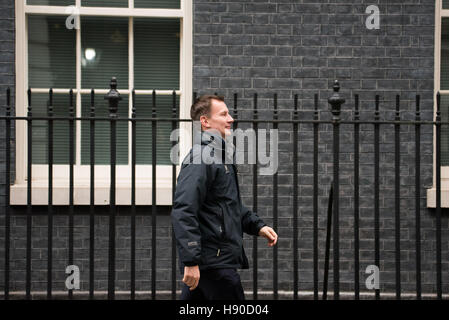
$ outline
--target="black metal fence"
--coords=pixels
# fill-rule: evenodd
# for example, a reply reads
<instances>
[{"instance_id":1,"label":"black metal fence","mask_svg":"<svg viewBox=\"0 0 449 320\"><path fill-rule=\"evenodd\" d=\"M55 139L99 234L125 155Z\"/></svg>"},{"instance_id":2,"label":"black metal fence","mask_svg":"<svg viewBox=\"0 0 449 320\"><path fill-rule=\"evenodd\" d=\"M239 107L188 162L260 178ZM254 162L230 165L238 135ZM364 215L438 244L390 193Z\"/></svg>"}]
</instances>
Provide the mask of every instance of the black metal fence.
<instances>
[{"instance_id":1,"label":"black metal fence","mask_svg":"<svg viewBox=\"0 0 449 320\"><path fill-rule=\"evenodd\" d=\"M395 244L396 298L401 299L400 212L400 127L408 124L415 128L415 219L416 299L422 299L421 240L420 201L421 197L420 166L421 126L435 126L436 142L436 228L435 232L436 298L442 299L441 214L441 126L448 123L442 123L440 111L440 94L437 95L436 121L422 121L420 111L420 96L416 95L416 115L414 120L400 120L400 96L396 97L395 116L393 120L379 120L379 95L375 97L374 120L360 121L359 104L359 95L354 96L353 120L341 120L341 105L346 102L339 94L339 83L335 81L334 92L328 101L331 107L332 120L319 120L318 93L314 98L313 120L298 119L298 95L294 96L290 119L280 121L276 93L273 98L273 118L268 120L258 119L258 95L254 93L252 109L244 109L252 113L252 119L240 119L237 107L237 95L234 95L234 107L231 112L235 120L234 129L241 123L249 123L256 132L260 123L271 124L275 130L279 124L290 124L293 140L293 201L292 205L293 237L293 299L299 299L298 272L299 263L298 244L298 131L301 124L313 124L313 299L319 299L319 277L318 219L319 215L318 196L319 125L330 124L333 128L333 178L329 199L322 299L327 299L327 289L331 235L333 233L333 298L340 299L339 240L340 229L339 208L339 180L340 126L344 124L353 125L354 133L354 195L354 240L354 298L360 299L359 212L359 139L360 125L365 124L374 126L374 265L380 265L379 182L379 143L381 125L394 125L395 167ZM10 181L11 127L12 122L25 121L27 125L28 144L26 234L26 298L31 299L31 259L32 217L33 205L31 196L32 180L32 148L33 120L43 120L48 122L48 231L47 299L52 298L53 187L53 130L55 121L69 121L70 170L69 188L69 253L68 264L73 264L74 192L74 121L82 121L90 125L90 228L89 257L89 298L94 300L94 225L95 207L94 203L95 177L95 125L97 121L110 121L110 186L109 221L108 299L115 299L116 205L116 129L118 121L131 122L132 131L131 180L131 257L130 261L131 299L135 299L136 269L135 257L136 241L136 123L141 120L151 123L152 141L156 141L157 123L164 122L171 123L171 128L176 129L180 122L192 121L188 119L179 119L176 92L173 91L172 118L156 118L156 95L154 90L152 97L152 118L135 118L135 90L131 94L133 108L131 118L122 118L117 116L118 105L121 98L117 90L117 83L114 77L110 83L111 89L105 97L109 102L109 117L95 117L95 91L92 88L90 117L75 117L73 103L73 90L70 91L70 117L54 117L53 112L53 91L49 89L47 117L34 117L32 106L32 91L28 89L28 113L26 117L11 116L10 89L7 90L6 115L0 118L5 121L5 151L6 159L5 182ZM157 229L156 218L157 211L156 200L156 166L152 165L152 200L151 297L156 300L156 271L157 267L156 244ZM6 182L5 214L4 299L10 299L10 197L10 185ZM252 254L253 282L253 299L258 299L258 249L256 236L254 237ZM172 233L171 297L176 300L177 277L176 244ZM278 174L274 173L273 178L272 208L274 229L278 228ZM278 245L273 250L273 297L278 300ZM257 164L253 166L253 211L258 212L258 179ZM176 165L172 164L172 189L174 193L176 183ZM156 143L152 143L152 164L157 163ZM68 290L68 297L73 299L73 290ZM380 289L375 292L376 299L380 299Z\"/></svg>"}]
</instances>

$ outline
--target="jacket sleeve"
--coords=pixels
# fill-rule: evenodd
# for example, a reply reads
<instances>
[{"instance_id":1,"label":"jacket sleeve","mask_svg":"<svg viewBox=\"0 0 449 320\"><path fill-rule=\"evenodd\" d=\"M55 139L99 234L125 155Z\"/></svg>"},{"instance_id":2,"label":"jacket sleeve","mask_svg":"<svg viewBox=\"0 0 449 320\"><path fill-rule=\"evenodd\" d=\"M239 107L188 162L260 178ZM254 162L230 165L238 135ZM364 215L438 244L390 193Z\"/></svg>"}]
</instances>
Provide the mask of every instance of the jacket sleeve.
<instances>
[{"instance_id":1,"label":"jacket sleeve","mask_svg":"<svg viewBox=\"0 0 449 320\"><path fill-rule=\"evenodd\" d=\"M245 233L252 235L258 236L260 229L266 225L262 219L255 213L250 210L242 204L241 206L242 214L242 228Z\"/></svg>"},{"instance_id":2,"label":"jacket sleeve","mask_svg":"<svg viewBox=\"0 0 449 320\"><path fill-rule=\"evenodd\" d=\"M200 264L201 252L201 235L198 218L198 213L205 198L207 190L207 166L204 164L191 164L183 166L178 177L178 181L174 198L172 211L171 215L174 232L178 244L180 260L185 266L194 266Z\"/></svg>"}]
</instances>

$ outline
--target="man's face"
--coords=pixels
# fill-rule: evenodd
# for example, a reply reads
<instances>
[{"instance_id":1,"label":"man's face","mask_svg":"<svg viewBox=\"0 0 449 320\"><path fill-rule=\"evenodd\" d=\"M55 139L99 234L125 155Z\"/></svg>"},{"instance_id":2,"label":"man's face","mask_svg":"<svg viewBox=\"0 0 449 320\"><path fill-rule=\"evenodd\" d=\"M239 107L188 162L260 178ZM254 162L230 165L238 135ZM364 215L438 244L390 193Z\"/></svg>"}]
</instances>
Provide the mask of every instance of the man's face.
<instances>
[{"instance_id":1,"label":"man's face","mask_svg":"<svg viewBox=\"0 0 449 320\"><path fill-rule=\"evenodd\" d=\"M231 134L231 126L234 120L230 115L226 104L222 101L217 100L213 99L211 102L210 114L209 117L205 116L201 116L200 119L203 129L204 130L209 130L213 129L219 132L224 139L226 136Z\"/></svg>"}]
</instances>

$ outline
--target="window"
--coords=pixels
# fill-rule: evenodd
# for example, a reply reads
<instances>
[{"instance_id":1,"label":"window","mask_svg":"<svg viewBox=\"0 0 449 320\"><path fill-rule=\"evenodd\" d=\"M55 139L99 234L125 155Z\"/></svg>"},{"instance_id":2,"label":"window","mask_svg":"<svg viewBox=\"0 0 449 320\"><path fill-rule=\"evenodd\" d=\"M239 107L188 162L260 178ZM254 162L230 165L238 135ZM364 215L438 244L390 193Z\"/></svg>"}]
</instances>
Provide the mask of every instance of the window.
<instances>
[{"instance_id":1,"label":"window","mask_svg":"<svg viewBox=\"0 0 449 320\"><path fill-rule=\"evenodd\" d=\"M435 47L435 94L440 91L441 97L441 103L440 105L442 121L449 121L449 0L436 0ZM442 190L441 199L441 203L442 207L449 207L449 126L441 126L441 186ZM427 207L436 207L436 171L434 170L433 188L427 190ZM434 147L434 157L436 153ZM434 159L434 169L435 167L435 157ZM435 105L436 107L436 98Z\"/></svg>"},{"instance_id":2,"label":"window","mask_svg":"<svg viewBox=\"0 0 449 320\"><path fill-rule=\"evenodd\" d=\"M192 65L192 0L16 0L16 60L17 116L25 116L27 111L26 90L31 87L33 116L47 115L48 89L53 88L53 108L55 116L69 116L69 90L73 89L73 106L77 117L90 116L90 90L95 89L96 116L107 116L109 111L104 96L109 90L109 83L112 77L117 77L118 89L122 97L118 111L120 117L131 117L131 102L129 98L132 88L136 90L136 117L151 117L152 89L156 89L157 117L172 117L172 91L176 90L180 118L188 117L191 99ZM33 125L33 146L32 169L33 185L32 204L46 204L48 197L47 121L34 120ZM69 122L54 121L54 204L68 204L69 168ZM151 125L147 122L138 122L136 126L137 167L136 204L151 204L151 176L152 156ZM75 121L75 204L89 204L90 152L90 128L88 122ZM109 123L98 121L95 128L95 204L107 204L109 200L110 149L109 140ZM130 204L131 170L131 126L130 122L118 121L117 126L117 204ZM171 204L171 164L169 154L171 146L170 136L171 122L157 124L157 204ZM17 146L16 157L16 180L11 189L11 204L26 204L27 129L25 121L18 121L16 127ZM77 14L78 28L68 28L65 23L71 14ZM189 148L189 137L180 137L181 154Z\"/></svg>"},{"instance_id":3,"label":"window","mask_svg":"<svg viewBox=\"0 0 449 320\"><path fill-rule=\"evenodd\" d=\"M441 102L441 111L443 121L449 121L449 112L448 108L449 104L449 17L443 17L441 21L441 39L440 72L440 82ZM442 148L441 163L442 166L449 166L449 128L446 126L442 126L442 130L441 145ZM449 0L446 1L446 3L449 7Z\"/></svg>"}]
</instances>

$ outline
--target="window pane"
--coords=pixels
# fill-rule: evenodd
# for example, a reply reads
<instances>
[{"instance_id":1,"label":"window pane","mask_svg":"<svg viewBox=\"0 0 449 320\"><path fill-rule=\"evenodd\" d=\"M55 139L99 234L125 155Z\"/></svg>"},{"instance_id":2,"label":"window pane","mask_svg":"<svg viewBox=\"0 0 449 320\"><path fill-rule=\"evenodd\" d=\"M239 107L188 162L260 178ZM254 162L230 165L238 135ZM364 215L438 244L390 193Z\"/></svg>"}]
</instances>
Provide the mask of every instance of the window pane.
<instances>
[{"instance_id":1,"label":"window pane","mask_svg":"<svg viewBox=\"0 0 449 320\"><path fill-rule=\"evenodd\" d=\"M82 6L101 7L128 7L128 0L82 0L81 3Z\"/></svg>"},{"instance_id":2,"label":"window pane","mask_svg":"<svg viewBox=\"0 0 449 320\"><path fill-rule=\"evenodd\" d=\"M65 25L66 17L56 16L30 15L28 18L28 50L29 86L32 88L71 88L75 87L75 72L76 60L75 41L76 31L67 29Z\"/></svg>"},{"instance_id":3,"label":"window pane","mask_svg":"<svg viewBox=\"0 0 449 320\"><path fill-rule=\"evenodd\" d=\"M65 120L53 120L53 164L69 164L69 122ZM32 164L48 164L48 121L44 120L33 120L32 125L32 154ZM53 94L53 113L54 117L68 117L70 101L68 94ZM48 94L32 94L32 113L33 117L48 116L47 109ZM76 129L74 129L74 146L76 149ZM75 105L75 98L73 104Z\"/></svg>"},{"instance_id":4,"label":"window pane","mask_svg":"<svg viewBox=\"0 0 449 320\"><path fill-rule=\"evenodd\" d=\"M135 38L134 42L135 66L134 70L135 76L135 89L165 89L167 90L179 89L179 51L180 37L179 39L180 25L179 20L171 19L135 19L134 26L134 30Z\"/></svg>"},{"instance_id":5,"label":"window pane","mask_svg":"<svg viewBox=\"0 0 449 320\"><path fill-rule=\"evenodd\" d=\"M152 164L152 125L151 121L138 121L136 124L136 164ZM170 135L172 128L172 122L157 122L156 131L156 164L171 165L170 156L170 151L173 143L170 140ZM148 118L152 117L152 95L136 95L136 101L135 105L137 118ZM172 118L172 112L173 100L172 96L168 96L156 95L156 117L165 118ZM178 95L176 101L177 111L179 115L179 96Z\"/></svg>"},{"instance_id":6,"label":"window pane","mask_svg":"<svg viewBox=\"0 0 449 320\"><path fill-rule=\"evenodd\" d=\"M443 0L443 9L449 9L449 0Z\"/></svg>"},{"instance_id":7,"label":"window pane","mask_svg":"<svg viewBox=\"0 0 449 320\"><path fill-rule=\"evenodd\" d=\"M134 3L135 8L162 8L175 9L179 9L180 7L180 0L135 0Z\"/></svg>"},{"instance_id":8,"label":"window pane","mask_svg":"<svg viewBox=\"0 0 449 320\"><path fill-rule=\"evenodd\" d=\"M117 76L118 88L128 88L128 18L85 17L81 17L81 38L82 52L81 56L82 76L82 88L109 88L109 83L112 77Z\"/></svg>"},{"instance_id":9,"label":"window pane","mask_svg":"<svg viewBox=\"0 0 449 320\"><path fill-rule=\"evenodd\" d=\"M441 32L442 36L441 41L441 76L440 74L441 82L441 90L449 90L449 18L442 18L442 25Z\"/></svg>"},{"instance_id":10,"label":"window pane","mask_svg":"<svg viewBox=\"0 0 449 320\"><path fill-rule=\"evenodd\" d=\"M441 128L441 165L444 166L449 166L449 126L445 125L442 125ZM441 103L440 105L442 121L446 122L449 121L449 95L442 95L441 98Z\"/></svg>"},{"instance_id":11,"label":"window pane","mask_svg":"<svg viewBox=\"0 0 449 320\"><path fill-rule=\"evenodd\" d=\"M106 165L110 165L110 121L104 120L97 120L95 123L95 164ZM128 164L128 121L116 121L116 165L124 165ZM81 164L86 165L90 164L90 120L82 121L81 128ZM109 117L109 105L103 94L95 94L95 117ZM128 95L121 95L123 99L119 102L118 113L118 118L128 118ZM90 117L91 99L90 94L86 95L82 94L82 117Z\"/></svg>"},{"instance_id":12,"label":"window pane","mask_svg":"<svg viewBox=\"0 0 449 320\"><path fill-rule=\"evenodd\" d=\"M75 5L75 0L27 0L27 4L30 5L41 5L60 6Z\"/></svg>"}]
</instances>

